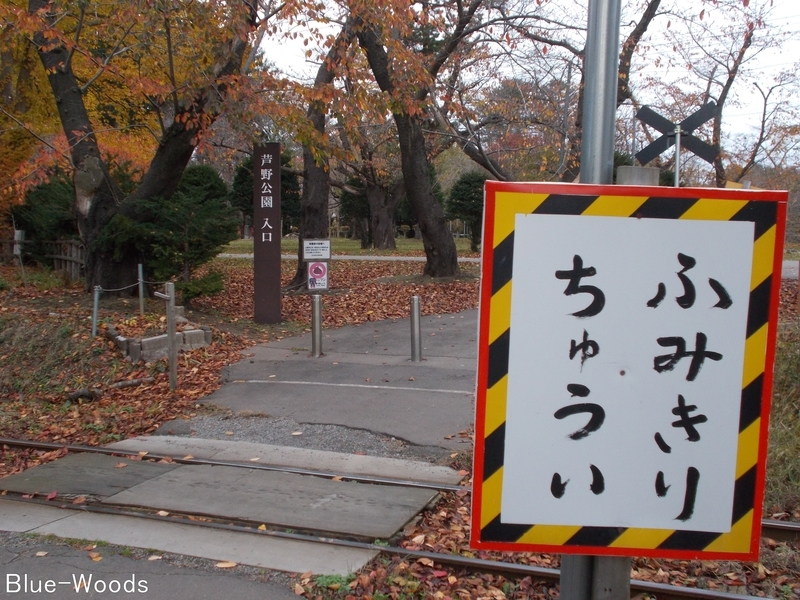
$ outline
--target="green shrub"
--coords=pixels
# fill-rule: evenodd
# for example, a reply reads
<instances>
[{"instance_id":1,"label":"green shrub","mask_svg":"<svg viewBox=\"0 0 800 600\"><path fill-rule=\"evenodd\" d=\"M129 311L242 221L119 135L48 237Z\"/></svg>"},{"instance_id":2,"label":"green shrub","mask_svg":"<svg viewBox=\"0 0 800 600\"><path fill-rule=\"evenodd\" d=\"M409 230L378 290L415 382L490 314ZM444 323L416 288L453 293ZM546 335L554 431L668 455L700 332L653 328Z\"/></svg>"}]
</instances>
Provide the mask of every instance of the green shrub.
<instances>
[{"instance_id":1,"label":"green shrub","mask_svg":"<svg viewBox=\"0 0 800 600\"><path fill-rule=\"evenodd\" d=\"M224 287L224 282L222 273L216 271L212 271L201 277L193 278L186 282L177 282L176 289L181 293L182 301L185 306L190 306L193 299L201 296L212 295L223 291Z\"/></svg>"},{"instance_id":2,"label":"green shrub","mask_svg":"<svg viewBox=\"0 0 800 600\"><path fill-rule=\"evenodd\" d=\"M299 228L301 215L300 197L301 197L299 178L296 174L283 169L281 173L281 218L283 226L282 236L291 232L292 227ZM253 215L253 163L251 155L237 167L229 197L229 201L233 207L252 219ZM287 167L291 164L292 156L287 152L281 152L281 167Z\"/></svg>"},{"instance_id":3,"label":"green shrub","mask_svg":"<svg viewBox=\"0 0 800 600\"><path fill-rule=\"evenodd\" d=\"M463 174L456 182L451 189L447 204L447 215L449 219L459 219L465 222L471 229L471 250L477 253L481 239L481 225L484 202L484 183L488 178L488 174L472 171Z\"/></svg>"}]
</instances>

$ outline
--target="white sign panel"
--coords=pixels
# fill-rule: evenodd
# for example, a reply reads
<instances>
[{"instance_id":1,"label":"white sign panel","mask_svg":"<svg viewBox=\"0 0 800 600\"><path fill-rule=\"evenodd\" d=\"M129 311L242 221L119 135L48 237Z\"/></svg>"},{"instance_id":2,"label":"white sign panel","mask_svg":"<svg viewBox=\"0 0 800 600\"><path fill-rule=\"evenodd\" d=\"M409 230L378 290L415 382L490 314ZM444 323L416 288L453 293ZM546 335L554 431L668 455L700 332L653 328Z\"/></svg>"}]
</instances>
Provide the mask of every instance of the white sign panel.
<instances>
[{"instance_id":1,"label":"white sign panel","mask_svg":"<svg viewBox=\"0 0 800 600\"><path fill-rule=\"evenodd\" d=\"M517 214L515 229L502 513L504 523L646 528L722 532L730 531L736 465L739 413L750 286L754 224L748 221L698 221L533 214Z\"/></svg>"},{"instance_id":2,"label":"white sign panel","mask_svg":"<svg viewBox=\"0 0 800 600\"><path fill-rule=\"evenodd\" d=\"M303 256L305 261L325 261L330 260L331 252L330 239L303 239Z\"/></svg>"}]
</instances>

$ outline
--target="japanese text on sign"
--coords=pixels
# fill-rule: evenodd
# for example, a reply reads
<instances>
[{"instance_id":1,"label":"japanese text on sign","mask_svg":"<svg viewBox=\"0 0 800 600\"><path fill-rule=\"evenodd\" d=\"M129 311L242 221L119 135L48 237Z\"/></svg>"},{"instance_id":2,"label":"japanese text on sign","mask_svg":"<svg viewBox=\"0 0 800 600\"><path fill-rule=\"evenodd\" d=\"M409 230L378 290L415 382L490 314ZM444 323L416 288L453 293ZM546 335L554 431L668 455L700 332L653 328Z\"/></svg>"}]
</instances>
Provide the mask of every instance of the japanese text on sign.
<instances>
[{"instance_id":1,"label":"japanese text on sign","mask_svg":"<svg viewBox=\"0 0 800 600\"><path fill-rule=\"evenodd\" d=\"M261 167L256 170L256 174L258 178L259 204L258 208L263 209L273 209L275 204L275 199L273 187L275 176L275 172L273 168L274 159L274 155L269 153L262 153L257 158ZM273 231L274 227L269 222L269 218L263 216L259 233L256 238L262 242L273 242Z\"/></svg>"},{"instance_id":2,"label":"japanese text on sign","mask_svg":"<svg viewBox=\"0 0 800 600\"><path fill-rule=\"evenodd\" d=\"M517 214L514 254L523 258L514 261L511 312L513 331L510 342L502 515L505 523L654 528L723 532L730 530L736 466L739 412L754 231L752 222L647 220L608 217Z\"/></svg>"}]
</instances>

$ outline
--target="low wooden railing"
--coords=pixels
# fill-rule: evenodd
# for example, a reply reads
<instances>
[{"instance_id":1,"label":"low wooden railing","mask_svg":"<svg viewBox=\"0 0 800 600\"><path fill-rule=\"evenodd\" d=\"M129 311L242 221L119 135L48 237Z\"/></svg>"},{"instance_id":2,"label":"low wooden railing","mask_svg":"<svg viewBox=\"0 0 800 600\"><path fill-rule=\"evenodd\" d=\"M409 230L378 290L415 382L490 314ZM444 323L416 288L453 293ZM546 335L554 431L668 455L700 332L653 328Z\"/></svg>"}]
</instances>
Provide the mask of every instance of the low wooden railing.
<instances>
[{"instance_id":1,"label":"low wooden railing","mask_svg":"<svg viewBox=\"0 0 800 600\"><path fill-rule=\"evenodd\" d=\"M48 259L49 264L53 267L54 271L66 273L74 281L81 278L85 261L85 249L82 242L78 240L61 240L52 242L38 242L39 249L45 252L38 257ZM0 259L4 262L10 262L14 260L14 240L0 240ZM31 241L22 241L24 255L26 245L37 243Z\"/></svg>"}]
</instances>

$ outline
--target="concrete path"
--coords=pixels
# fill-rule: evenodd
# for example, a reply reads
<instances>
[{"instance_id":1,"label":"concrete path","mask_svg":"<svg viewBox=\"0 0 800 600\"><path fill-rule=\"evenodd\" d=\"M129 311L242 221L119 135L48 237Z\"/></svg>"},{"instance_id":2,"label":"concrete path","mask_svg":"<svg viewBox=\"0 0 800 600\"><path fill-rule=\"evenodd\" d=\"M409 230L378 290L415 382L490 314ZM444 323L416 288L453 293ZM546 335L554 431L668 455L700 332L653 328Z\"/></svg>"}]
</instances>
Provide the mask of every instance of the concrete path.
<instances>
[{"instance_id":1,"label":"concrete path","mask_svg":"<svg viewBox=\"0 0 800 600\"><path fill-rule=\"evenodd\" d=\"M77 598L93 598L139 597L157 600L192 600L226 598L238 600L290 600L298 598L285 584L253 580L237 572L243 569L215 569L212 562L206 569L195 566L196 560L186 561L191 565L181 566L162 559L162 554L151 554L159 560L148 560L143 556L137 560L127 548L99 547L95 550L102 560L96 561L91 558L88 551L35 539L0 533L0 573L0 596L12 598L46 598L54 600L73 600ZM0 516L7 502L0 501Z\"/></svg>"},{"instance_id":2,"label":"concrete path","mask_svg":"<svg viewBox=\"0 0 800 600\"><path fill-rule=\"evenodd\" d=\"M463 478L450 468L414 461L309 449L234 441L214 440L159 435L155 436L141 436L109 445L110 448L134 452L146 452L153 455L166 456L179 459L189 456L196 458L249 466L254 464L293 468L369 477L390 477L394 479L456 486Z\"/></svg>"},{"instance_id":3,"label":"concrete path","mask_svg":"<svg viewBox=\"0 0 800 600\"><path fill-rule=\"evenodd\" d=\"M477 357L477 310L451 315L422 317L421 322L423 345L421 362L411 363L410 319L377 322L323 331L322 357L310 359L311 334L262 345L248 351L251 356L227 369L225 376L228 383L203 401L235 411L290 418L298 422L335 424L382 433L417 445L461 450L472 441L459 435L471 426L474 416L474 398Z\"/></svg>"},{"instance_id":4,"label":"concrete path","mask_svg":"<svg viewBox=\"0 0 800 600\"><path fill-rule=\"evenodd\" d=\"M782 268L782 279L798 279L798 261L783 261Z\"/></svg>"}]
</instances>

